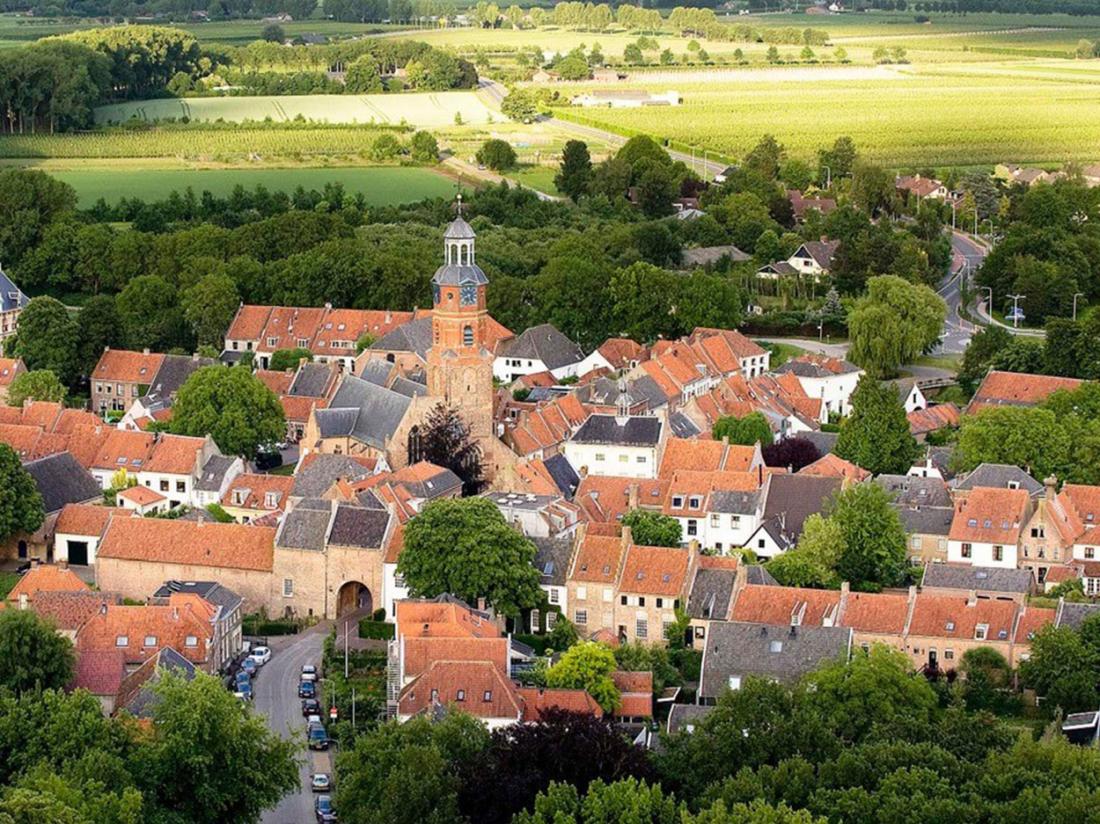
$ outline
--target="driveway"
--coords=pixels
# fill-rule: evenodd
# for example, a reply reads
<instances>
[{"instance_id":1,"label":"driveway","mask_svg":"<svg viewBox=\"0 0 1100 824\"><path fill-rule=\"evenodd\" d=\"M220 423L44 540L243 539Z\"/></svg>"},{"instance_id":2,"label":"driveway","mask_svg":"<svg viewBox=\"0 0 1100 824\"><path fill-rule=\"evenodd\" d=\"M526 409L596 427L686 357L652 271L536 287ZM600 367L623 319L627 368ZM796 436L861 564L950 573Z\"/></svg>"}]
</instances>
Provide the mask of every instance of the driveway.
<instances>
[{"instance_id":1,"label":"driveway","mask_svg":"<svg viewBox=\"0 0 1100 824\"><path fill-rule=\"evenodd\" d=\"M311 824L315 821L313 796L309 783L312 772L331 772L331 753L304 750L305 738L305 721L301 713L301 703L297 695L300 671L303 664L313 664L320 668L324 638L331 629L331 622L323 622L298 635L269 639L273 657L260 671L254 682L255 698L255 709L266 717L270 728L280 735L302 745L304 754L300 762L301 785L299 791L284 798L277 807L264 813L261 820L265 824Z\"/></svg>"}]
</instances>

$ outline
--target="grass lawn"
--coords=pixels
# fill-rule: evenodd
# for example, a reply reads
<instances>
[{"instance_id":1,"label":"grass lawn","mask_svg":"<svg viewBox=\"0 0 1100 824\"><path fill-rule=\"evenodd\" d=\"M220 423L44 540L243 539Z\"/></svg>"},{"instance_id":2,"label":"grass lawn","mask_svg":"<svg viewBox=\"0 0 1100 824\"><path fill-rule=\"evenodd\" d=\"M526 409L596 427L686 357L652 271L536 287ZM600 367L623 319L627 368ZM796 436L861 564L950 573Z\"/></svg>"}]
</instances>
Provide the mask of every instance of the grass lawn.
<instances>
[{"instance_id":1,"label":"grass lawn","mask_svg":"<svg viewBox=\"0 0 1100 824\"><path fill-rule=\"evenodd\" d=\"M508 178L518 181L525 186L550 194L558 194L554 181L557 171L556 167L526 165L513 172L506 173Z\"/></svg>"},{"instance_id":2,"label":"grass lawn","mask_svg":"<svg viewBox=\"0 0 1100 824\"><path fill-rule=\"evenodd\" d=\"M267 474L283 476L292 476L296 467L296 464L285 464L271 470Z\"/></svg>"},{"instance_id":3,"label":"grass lawn","mask_svg":"<svg viewBox=\"0 0 1100 824\"><path fill-rule=\"evenodd\" d=\"M5 599L21 578L17 573L0 572L0 600Z\"/></svg>"},{"instance_id":4,"label":"grass lawn","mask_svg":"<svg viewBox=\"0 0 1100 824\"><path fill-rule=\"evenodd\" d=\"M914 361L913 365L939 368L948 370L957 373L961 367L963 356L962 354L943 354L941 355L929 355L923 356Z\"/></svg>"},{"instance_id":5,"label":"grass lawn","mask_svg":"<svg viewBox=\"0 0 1100 824\"><path fill-rule=\"evenodd\" d=\"M792 359L807 353L807 350L791 344L764 340L755 341L761 346L765 348L771 353L770 362L770 367L773 369L783 364Z\"/></svg>"},{"instance_id":6,"label":"grass lawn","mask_svg":"<svg viewBox=\"0 0 1100 824\"><path fill-rule=\"evenodd\" d=\"M89 207L101 197L111 204L125 197L138 197L148 200L161 199L173 191L190 187L197 193L207 191L220 196L228 195L238 184L249 190L261 184L271 190L293 191L297 186L320 190L328 183L341 183L347 192L362 192L370 205L378 206L399 204L436 196L449 196L454 188L452 181L431 169L412 167L354 167L350 168L324 168L204 169L195 170L171 169L136 170L123 174L112 168L51 171L51 175L76 188L80 207Z\"/></svg>"}]
</instances>

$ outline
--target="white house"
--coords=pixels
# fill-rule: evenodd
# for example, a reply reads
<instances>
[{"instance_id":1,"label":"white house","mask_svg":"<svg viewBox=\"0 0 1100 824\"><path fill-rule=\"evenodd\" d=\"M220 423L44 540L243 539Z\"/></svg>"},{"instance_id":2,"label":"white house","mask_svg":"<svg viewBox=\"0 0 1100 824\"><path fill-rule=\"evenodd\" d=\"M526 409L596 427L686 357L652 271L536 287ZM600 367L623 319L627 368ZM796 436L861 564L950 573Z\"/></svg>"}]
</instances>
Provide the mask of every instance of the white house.
<instances>
[{"instance_id":1,"label":"white house","mask_svg":"<svg viewBox=\"0 0 1100 824\"><path fill-rule=\"evenodd\" d=\"M808 397L822 400L827 414L847 415L851 411L850 398L863 374L863 370L848 361L823 355L807 354L791 360L774 370L778 374L791 373L795 375Z\"/></svg>"},{"instance_id":2,"label":"white house","mask_svg":"<svg viewBox=\"0 0 1100 824\"><path fill-rule=\"evenodd\" d=\"M664 441L665 427L662 420L649 416L621 416L602 414L592 414L564 445L564 455L579 474L608 475L641 478L654 478L657 474L661 449Z\"/></svg>"},{"instance_id":3,"label":"white house","mask_svg":"<svg viewBox=\"0 0 1100 824\"><path fill-rule=\"evenodd\" d=\"M509 492L491 492L485 496L497 506L505 520L521 531L528 538L551 538L572 536L576 530L581 511L577 505L567 501L559 495L540 495Z\"/></svg>"},{"instance_id":4,"label":"white house","mask_svg":"<svg viewBox=\"0 0 1100 824\"><path fill-rule=\"evenodd\" d=\"M509 384L522 376L548 371L557 379L579 376L579 365L585 360L584 352L579 346L550 324L542 324L526 330L517 336L503 342L499 347L493 366L494 378Z\"/></svg>"},{"instance_id":5,"label":"white house","mask_svg":"<svg viewBox=\"0 0 1100 824\"><path fill-rule=\"evenodd\" d=\"M695 470L679 470L673 473L663 508L663 514L677 519L680 523L683 544L696 540L702 548L725 554L731 549L744 546L761 523L763 494L751 480L752 473L734 472L703 472Z\"/></svg>"},{"instance_id":6,"label":"white house","mask_svg":"<svg viewBox=\"0 0 1100 824\"><path fill-rule=\"evenodd\" d=\"M116 510L108 507L94 505L68 504L62 510L57 519L54 540L54 558L56 563L66 563L78 566L95 564L98 547Z\"/></svg>"},{"instance_id":7,"label":"white house","mask_svg":"<svg viewBox=\"0 0 1100 824\"><path fill-rule=\"evenodd\" d=\"M793 269L797 273L810 276L817 280L830 271L834 255L839 246L839 241L819 240L821 241L808 241L802 244L786 261Z\"/></svg>"},{"instance_id":8,"label":"white house","mask_svg":"<svg viewBox=\"0 0 1100 824\"><path fill-rule=\"evenodd\" d=\"M897 390L900 399L907 415L915 411L927 408L928 404L926 397L921 389L914 379L910 378L906 379L900 379L893 382Z\"/></svg>"},{"instance_id":9,"label":"white house","mask_svg":"<svg viewBox=\"0 0 1100 824\"><path fill-rule=\"evenodd\" d=\"M1032 499L1026 490L988 487L977 487L956 502L947 547L947 562L953 563L1006 568L1016 568L1020 538L1032 512Z\"/></svg>"}]
</instances>

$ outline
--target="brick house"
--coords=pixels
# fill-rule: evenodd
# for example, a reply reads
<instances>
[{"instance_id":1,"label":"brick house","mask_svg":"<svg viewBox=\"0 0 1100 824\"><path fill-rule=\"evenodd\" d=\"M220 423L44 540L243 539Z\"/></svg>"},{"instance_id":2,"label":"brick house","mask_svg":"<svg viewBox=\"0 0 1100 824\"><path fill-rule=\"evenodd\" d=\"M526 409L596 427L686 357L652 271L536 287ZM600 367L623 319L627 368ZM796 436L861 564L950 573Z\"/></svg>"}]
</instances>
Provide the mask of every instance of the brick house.
<instances>
[{"instance_id":1,"label":"brick house","mask_svg":"<svg viewBox=\"0 0 1100 824\"><path fill-rule=\"evenodd\" d=\"M166 356L159 353L153 353L146 349L141 352L106 348L92 371L90 379L91 409L103 417L108 411L125 412L140 397L146 394Z\"/></svg>"}]
</instances>

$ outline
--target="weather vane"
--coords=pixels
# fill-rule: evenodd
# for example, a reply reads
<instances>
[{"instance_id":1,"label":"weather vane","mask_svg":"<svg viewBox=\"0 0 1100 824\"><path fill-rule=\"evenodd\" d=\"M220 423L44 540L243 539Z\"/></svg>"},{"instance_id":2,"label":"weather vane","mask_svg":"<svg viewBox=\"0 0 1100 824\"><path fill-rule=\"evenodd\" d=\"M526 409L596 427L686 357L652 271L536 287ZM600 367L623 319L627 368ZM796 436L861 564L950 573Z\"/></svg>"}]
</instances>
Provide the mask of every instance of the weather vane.
<instances>
[{"instance_id":1,"label":"weather vane","mask_svg":"<svg viewBox=\"0 0 1100 824\"><path fill-rule=\"evenodd\" d=\"M457 202L456 209L458 217L461 218L462 216L462 195L460 191L456 196L457 198Z\"/></svg>"}]
</instances>

